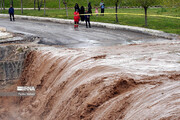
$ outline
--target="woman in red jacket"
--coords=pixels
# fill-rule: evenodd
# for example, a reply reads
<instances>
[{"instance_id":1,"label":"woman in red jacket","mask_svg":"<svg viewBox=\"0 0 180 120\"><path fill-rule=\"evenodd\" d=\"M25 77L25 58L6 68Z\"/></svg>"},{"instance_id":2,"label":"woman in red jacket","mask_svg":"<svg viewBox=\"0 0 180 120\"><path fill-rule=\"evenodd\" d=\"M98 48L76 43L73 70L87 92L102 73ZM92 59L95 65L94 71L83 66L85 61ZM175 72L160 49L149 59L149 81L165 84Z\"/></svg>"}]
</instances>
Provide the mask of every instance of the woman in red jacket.
<instances>
[{"instance_id":1,"label":"woman in red jacket","mask_svg":"<svg viewBox=\"0 0 180 120\"><path fill-rule=\"evenodd\" d=\"M78 28L79 21L80 17L78 10L77 9L74 13L74 28Z\"/></svg>"}]
</instances>

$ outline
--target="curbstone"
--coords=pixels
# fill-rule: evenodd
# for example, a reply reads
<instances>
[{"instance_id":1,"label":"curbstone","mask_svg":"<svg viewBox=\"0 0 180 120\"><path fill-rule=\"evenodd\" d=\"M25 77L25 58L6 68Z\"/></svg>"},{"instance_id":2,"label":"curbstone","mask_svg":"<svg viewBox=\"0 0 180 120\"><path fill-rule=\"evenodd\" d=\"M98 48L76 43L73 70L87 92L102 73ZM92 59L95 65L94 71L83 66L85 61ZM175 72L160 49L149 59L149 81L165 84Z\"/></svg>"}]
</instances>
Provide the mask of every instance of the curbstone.
<instances>
[{"instance_id":1,"label":"curbstone","mask_svg":"<svg viewBox=\"0 0 180 120\"><path fill-rule=\"evenodd\" d=\"M123 25L119 25L107 23L95 22L91 22L91 25L95 27L99 27L111 29L118 30L125 30L129 31L136 32L149 35L153 36L160 37L168 39L178 39L178 35L169 33L166 33L162 31L156 30L145 28L131 26ZM60 19L54 18L42 17L28 16L16 15L15 18L18 19L31 20L40 21L44 21L57 23L66 24L74 24L74 21L69 19ZM9 15L7 14L0 14L0 17L9 17ZM80 22L81 25L84 25L85 23Z\"/></svg>"},{"instance_id":2,"label":"curbstone","mask_svg":"<svg viewBox=\"0 0 180 120\"><path fill-rule=\"evenodd\" d=\"M0 27L0 31L2 32L6 32L7 31L6 28L2 27Z\"/></svg>"},{"instance_id":3,"label":"curbstone","mask_svg":"<svg viewBox=\"0 0 180 120\"><path fill-rule=\"evenodd\" d=\"M13 37L13 35L9 33L6 32L2 32L0 31L0 40L2 39L10 38ZM1 42L1 41L0 41Z\"/></svg>"}]
</instances>

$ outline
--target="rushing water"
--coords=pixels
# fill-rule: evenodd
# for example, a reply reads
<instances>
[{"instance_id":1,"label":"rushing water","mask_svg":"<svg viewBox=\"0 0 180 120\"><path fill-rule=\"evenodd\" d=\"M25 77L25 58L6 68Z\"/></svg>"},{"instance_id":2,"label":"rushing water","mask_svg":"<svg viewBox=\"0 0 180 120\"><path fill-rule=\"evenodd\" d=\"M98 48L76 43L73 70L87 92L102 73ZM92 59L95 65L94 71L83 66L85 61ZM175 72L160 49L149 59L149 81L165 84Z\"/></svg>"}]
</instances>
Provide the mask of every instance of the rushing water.
<instances>
[{"instance_id":1,"label":"rushing water","mask_svg":"<svg viewBox=\"0 0 180 120\"><path fill-rule=\"evenodd\" d=\"M85 49L68 49L64 48L60 49L51 48L51 50L47 48L40 50L30 52L25 61L25 69L17 85L26 86L35 86L37 95L29 97L21 97L1 98L0 119L11 119L22 120L26 119L35 120L78 120L82 119L86 120L90 119L95 120L113 120L117 119L132 120L157 119L180 119L180 66L178 62L179 57L179 53L178 49L179 43L173 44L162 44L134 45ZM16 89L16 85L13 85L10 90Z\"/></svg>"}]
</instances>

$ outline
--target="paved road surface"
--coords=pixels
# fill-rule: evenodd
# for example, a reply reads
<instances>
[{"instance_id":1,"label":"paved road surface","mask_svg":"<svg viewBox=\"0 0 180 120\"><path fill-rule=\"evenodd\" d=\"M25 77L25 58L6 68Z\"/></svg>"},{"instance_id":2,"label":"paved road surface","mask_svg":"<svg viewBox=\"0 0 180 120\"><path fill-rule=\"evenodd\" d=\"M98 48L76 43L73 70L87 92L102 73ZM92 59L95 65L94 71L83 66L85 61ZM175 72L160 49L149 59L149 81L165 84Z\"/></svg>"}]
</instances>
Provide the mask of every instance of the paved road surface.
<instances>
[{"instance_id":1,"label":"paved road surface","mask_svg":"<svg viewBox=\"0 0 180 120\"><path fill-rule=\"evenodd\" d=\"M75 30L72 25L63 24L47 22L34 21L22 20L17 19L15 22L11 22L8 18L0 18L0 26L2 27L6 27L8 31L12 32L19 33L41 37L44 38L39 42L41 43L51 45L64 45L68 47L78 47L99 46L106 46L120 44L129 44L145 42L150 42L160 40L165 40L167 39L159 38L155 37L138 33L122 30L112 30L104 28L96 28L98 27L87 28L83 25L80 25L78 30Z\"/></svg>"}]
</instances>

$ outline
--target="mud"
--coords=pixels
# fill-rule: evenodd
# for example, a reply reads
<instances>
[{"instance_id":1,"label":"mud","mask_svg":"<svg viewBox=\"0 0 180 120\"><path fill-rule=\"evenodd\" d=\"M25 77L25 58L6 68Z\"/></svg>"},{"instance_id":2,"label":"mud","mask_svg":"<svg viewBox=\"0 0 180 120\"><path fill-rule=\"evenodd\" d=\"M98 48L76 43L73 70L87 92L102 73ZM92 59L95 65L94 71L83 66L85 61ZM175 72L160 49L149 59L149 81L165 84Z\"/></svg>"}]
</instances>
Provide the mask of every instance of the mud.
<instances>
[{"instance_id":1,"label":"mud","mask_svg":"<svg viewBox=\"0 0 180 120\"><path fill-rule=\"evenodd\" d=\"M3 89L3 91L16 91L16 86L19 85L36 87L36 95L29 97L0 97L0 119L5 120L26 120L82 120L115 120L119 119L128 120L180 120L180 41L171 40L173 41L156 42L140 44L122 45L107 47L81 48L76 48L70 49L66 48L44 47L39 47L38 50L30 52L25 62L25 66L26 66L20 79L14 86L7 87L7 89Z\"/></svg>"}]
</instances>

